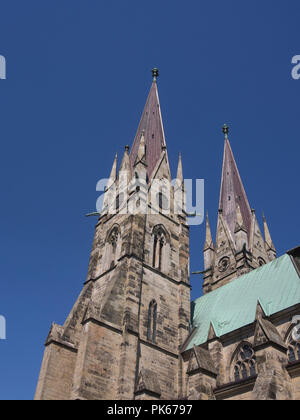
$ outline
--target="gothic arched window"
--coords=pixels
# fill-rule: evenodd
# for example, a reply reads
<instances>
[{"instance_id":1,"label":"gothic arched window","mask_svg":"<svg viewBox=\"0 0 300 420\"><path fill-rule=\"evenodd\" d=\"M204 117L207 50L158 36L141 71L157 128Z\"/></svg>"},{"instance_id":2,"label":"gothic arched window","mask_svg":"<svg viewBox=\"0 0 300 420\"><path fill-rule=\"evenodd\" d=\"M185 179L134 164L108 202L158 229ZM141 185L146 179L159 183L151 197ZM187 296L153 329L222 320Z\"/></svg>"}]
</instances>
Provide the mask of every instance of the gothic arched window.
<instances>
[{"instance_id":1,"label":"gothic arched window","mask_svg":"<svg viewBox=\"0 0 300 420\"><path fill-rule=\"evenodd\" d=\"M162 268L162 261L164 257L164 248L166 244L166 240L164 232L162 228L160 227L154 232L153 253L153 264L152 262L153 267L159 270L163 269Z\"/></svg>"},{"instance_id":2,"label":"gothic arched window","mask_svg":"<svg viewBox=\"0 0 300 420\"><path fill-rule=\"evenodd\" d=\"M257 374L256 367L256 358L255 353L250 344L243 344L240 348L236 355L234 362L234 378L235 382L249 378L253 377Z\"/></svg>"},{"instance_id":3,"label":"gothic arched window","mask_svg":"<svg viewBox=\"0 0 300 420\"><path fill-rule=\"evenodd\" d=\"M123 203L124 199L124 192L123 194L122 192L118 194L116 198L116 204L115 202L116 211L120 211L119 210Z\"/></svg>"},{"instance_id":4,"label":"gothic arched window","mask_svg":"<svg viewBox=\"0 0 300 420\"><path fill-rule=\"evenodd\" d=\"M113 268L116 264L118 256L118 242L120 238L120 234L118 226L115 226L111 231L109 234L107 242L108 242L107 260L106 263L108 269Z\"/></svg>"},{"instance_id":5,"label":"gothic arched window","mask_svg":"<svg viewBox=\"0 0 300 420\"><path fill-rule=\"evenodd\" d=\"M157 313L157 304L155 300L152 300L149 305L148 314L147 334L147 339L150 341L155 342L156 340L156 333Z\"/></svg>"},{"instance_id":6,"label":"gothic arched window","mask_svg":"<svg viewBox=\"0 0 300 420\"><path fill-rule=\"evenodd\" d=\"M240 367L237 363L237 365L235 365L234 370L234 378L236 382L240 380Z\"/></svg>"}]
</instances>

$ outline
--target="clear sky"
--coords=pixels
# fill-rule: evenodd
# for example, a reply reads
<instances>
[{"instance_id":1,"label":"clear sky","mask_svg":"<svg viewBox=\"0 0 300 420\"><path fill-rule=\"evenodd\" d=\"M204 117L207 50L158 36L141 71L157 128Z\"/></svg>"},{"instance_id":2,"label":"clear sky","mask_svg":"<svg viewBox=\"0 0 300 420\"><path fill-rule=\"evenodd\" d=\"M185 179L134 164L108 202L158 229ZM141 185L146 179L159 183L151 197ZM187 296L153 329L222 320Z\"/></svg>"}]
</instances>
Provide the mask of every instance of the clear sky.
<instances>
[{"instance_id":1,"label":"clear sky","mask_svg":"<svg viewBox=\"0 0 300 420\"><path fill-rule=\"evenodd\" d=\"M97 180L108 176L115 151L123 153L124 145L132 143L151 82L151 68L156 66L160 68L159 90L169 156L175 178L178 152L182 152L185 178L205 178L205 209L209 211L214 234L217 214L223 147L223 135L221 129L224 122L230 124L230 140L251 205L255 208L260 221L264 210L279 255L300 244L299 231L299 191L300 123L299 114L300 80L292 80L292 56L300 54L299 31L300 7L299 0L205 0L167 0L152 2L141 0L64 0L12 0L1 2L0 25L0 53L7 59L7 80L0 80L0 128L1 238L0 242L1 268L0 314L7 319L7 341L0 341L0 399L33 399L43 352L43 345L52 321L63 323L85 280L95 221L84 217L85 213L95 210ZM191 270L203 269L202 251L204 239L204 225L191 228ZM192 298L201 294L201 278L192 278Z\"/></svg>"}]
</instances>

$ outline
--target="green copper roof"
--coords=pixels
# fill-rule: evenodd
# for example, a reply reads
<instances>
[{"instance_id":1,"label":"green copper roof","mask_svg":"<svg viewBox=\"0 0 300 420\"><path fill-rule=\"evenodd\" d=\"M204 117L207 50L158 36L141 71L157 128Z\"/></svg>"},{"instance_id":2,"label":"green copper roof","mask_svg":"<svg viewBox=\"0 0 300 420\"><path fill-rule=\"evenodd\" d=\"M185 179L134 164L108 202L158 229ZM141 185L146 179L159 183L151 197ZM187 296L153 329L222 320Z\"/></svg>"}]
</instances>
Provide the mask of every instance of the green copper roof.
<instances>
[{"instance_id":1,"label":"green copper roof","mask_svg":"<svg viewBox=\"0 0 300 420\"><path fill-rule=\"evenodd\" d=\"M266 315L268 316L300 303L300 279L297 273L290 256L286 254L281 257L259 268L232 281L226 285L219 288L201 297L193 302L193 327L197 326L196 332L189 343L187 349L191 348L195 345L200 345L207 341L211 322L218 337L222 336L254 322L255 320L257 304L259 301Z\"/></svg>"}]
</instances>

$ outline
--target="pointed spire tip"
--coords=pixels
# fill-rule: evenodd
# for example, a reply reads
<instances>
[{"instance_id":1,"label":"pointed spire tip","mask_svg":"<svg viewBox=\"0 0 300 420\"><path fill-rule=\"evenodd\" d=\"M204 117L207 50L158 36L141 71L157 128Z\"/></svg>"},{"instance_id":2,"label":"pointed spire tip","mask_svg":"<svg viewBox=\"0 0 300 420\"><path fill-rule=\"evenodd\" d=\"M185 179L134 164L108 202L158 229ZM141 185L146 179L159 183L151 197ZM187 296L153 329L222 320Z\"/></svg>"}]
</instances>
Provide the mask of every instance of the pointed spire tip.
<instances>
[{"instance_id":1,"label":"pointed spire tip","mask_svg":"<svg viewBox=\"0 0 300 420\"><path fill-rule=\"evenodd\" d=\"M225 139L228 139L229 127L226 123L225 123L222 128L222 130L225 136Z\"/></svg>"},{"instance_id":2,"label":"pointed spire tip","mask_svg":"<svg viewBox=\"0 0 300 420\"><path fill-rule=\"evenodd\" d=\"M159 72L158 68L153 68L152 71L153 82L156 82L158 75L159 77Z\"/></svg>"}]
</instances>

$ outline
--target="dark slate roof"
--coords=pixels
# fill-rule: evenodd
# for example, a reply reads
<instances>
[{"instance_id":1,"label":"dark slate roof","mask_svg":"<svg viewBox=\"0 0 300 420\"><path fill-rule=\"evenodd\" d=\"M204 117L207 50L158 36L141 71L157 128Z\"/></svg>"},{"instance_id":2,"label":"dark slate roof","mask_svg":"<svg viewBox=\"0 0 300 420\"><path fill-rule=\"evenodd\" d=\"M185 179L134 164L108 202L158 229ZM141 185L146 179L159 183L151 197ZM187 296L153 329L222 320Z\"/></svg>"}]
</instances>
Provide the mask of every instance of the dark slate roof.
<instances>
[{"instance_id":1,"label":"dark slate roof","mask_svg":"<svg viewBox=\"0 0 300 420\"><path fill-rule=\"evenodd\" d=\"M157 84L154 80L152 84L147 100L139 125L130 154L130 162L132 167L133 167L137 154L143 129L145 133L146 155L147 171L149 177L150 177L161 155L162 147L166 145L161 113L158 93Z\"/></svg>"},{"instance_id":2,"label":"dark slate roof","mask_svg":"<svg viewBox=\"0 0 300 420\"><path fill-rule=\"evenodd\" d=\"M232 150L228 138L225 139L223 165L219 207L222 211L223 217L233 237L234 237L235 224L237 219L236 210L236 205L239 205L243 217L243 221L249 235L250 235L251 221L251 209L247 197Z\"/></svg>"}]
</instances>

